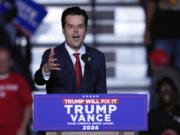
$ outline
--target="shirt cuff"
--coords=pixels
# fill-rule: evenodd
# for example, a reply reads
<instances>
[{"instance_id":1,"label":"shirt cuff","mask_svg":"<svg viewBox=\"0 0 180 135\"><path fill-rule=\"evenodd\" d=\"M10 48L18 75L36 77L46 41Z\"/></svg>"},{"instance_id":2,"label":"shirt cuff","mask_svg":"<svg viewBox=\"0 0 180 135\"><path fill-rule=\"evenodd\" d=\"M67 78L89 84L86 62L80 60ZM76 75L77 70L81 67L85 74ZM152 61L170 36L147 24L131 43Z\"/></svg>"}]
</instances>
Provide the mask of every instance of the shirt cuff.
<instances>
[{"instance_id":1,"label":"shirt cuff","mask_svg":"<svg viewBox=\"0 0 180 135\"><path fill-rule=\"evenodd\" d=\"M42 73L44 80L47 80L45 81L49 80L50 76L50 73L45 73L44 71L44 67L43 65L42 72Z\"/></svg>"}]
</instances>

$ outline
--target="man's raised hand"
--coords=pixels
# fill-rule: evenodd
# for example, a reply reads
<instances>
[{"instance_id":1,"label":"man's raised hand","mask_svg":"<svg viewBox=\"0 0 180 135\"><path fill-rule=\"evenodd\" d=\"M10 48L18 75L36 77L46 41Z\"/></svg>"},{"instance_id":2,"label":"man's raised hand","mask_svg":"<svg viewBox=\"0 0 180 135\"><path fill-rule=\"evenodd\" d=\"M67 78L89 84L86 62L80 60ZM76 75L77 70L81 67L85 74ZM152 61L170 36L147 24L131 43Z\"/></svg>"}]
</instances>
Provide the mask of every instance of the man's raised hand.
<instances>
[{"instance_id":1,"label":"man's raised hand","mask_svg":"<svg viewBox=\"0 0 180 135\"><path fill-rule=\"evenodd\" d=\"M60 71L62 69L58 66L60 65L54 62L57 62L57 58L54 58L55 52L54 53L54 48L51 48L51 49L48 60L44 67L44 71L45 73L49 73L53 70L56 70Z\"/></svg>"}]
</instances>

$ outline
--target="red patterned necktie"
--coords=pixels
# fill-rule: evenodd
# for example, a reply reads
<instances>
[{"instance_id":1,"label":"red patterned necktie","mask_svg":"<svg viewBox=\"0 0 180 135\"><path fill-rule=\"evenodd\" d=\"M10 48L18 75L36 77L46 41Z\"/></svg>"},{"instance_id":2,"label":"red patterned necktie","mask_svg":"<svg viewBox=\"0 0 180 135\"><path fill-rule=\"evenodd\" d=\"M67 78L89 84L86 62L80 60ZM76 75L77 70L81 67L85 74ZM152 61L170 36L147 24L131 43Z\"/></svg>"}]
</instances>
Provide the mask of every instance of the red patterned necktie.
<instances>
[{"instance_id":1,"label":"red patterned necktie","mask_svg":"<svg viewBox=\"0 0 180 135\"><path fill-rule=\"evenodd\" d=\"M76 58L75 68L76 76L77 87L79 90L81 81L82 77L82 74L80 62L79 57L79 53L75 53L73 54Z\"/></svg>"}]
</instances>

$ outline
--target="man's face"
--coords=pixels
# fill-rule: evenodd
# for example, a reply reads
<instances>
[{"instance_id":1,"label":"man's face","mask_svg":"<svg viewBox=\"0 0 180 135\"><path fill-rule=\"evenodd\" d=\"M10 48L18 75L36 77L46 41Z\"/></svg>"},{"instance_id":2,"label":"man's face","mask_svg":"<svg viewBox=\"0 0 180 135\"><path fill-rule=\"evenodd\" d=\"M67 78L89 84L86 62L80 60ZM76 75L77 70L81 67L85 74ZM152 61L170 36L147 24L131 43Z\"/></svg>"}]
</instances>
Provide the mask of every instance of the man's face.
<instances>
[{"instance_id":1,"label":"man's face","mask_svg":"<svg viewBox=\"0 0 180 135\"><path fill-rule=\"evenodd\" d=\"M8 73L12 65L12 61L9 54L7 50L2 49L1 51L0 49L0 74L4 74Z\"/></svg>"},{"instance_id":2,"label":"man's face","mask_svg":"<svg viewBox=\"0 0 180 135\"><path fill-rule=\"evenodd\" d=\"M65 23L65 27L63 28L63 32L65 36L65 39L67 43L72 49L77 50L81 48L79 47L81 47L85 37L86 33L86 28L84 18L82 15L68 15L67 17L66 15Z\"/></svg>"}]
</instances>

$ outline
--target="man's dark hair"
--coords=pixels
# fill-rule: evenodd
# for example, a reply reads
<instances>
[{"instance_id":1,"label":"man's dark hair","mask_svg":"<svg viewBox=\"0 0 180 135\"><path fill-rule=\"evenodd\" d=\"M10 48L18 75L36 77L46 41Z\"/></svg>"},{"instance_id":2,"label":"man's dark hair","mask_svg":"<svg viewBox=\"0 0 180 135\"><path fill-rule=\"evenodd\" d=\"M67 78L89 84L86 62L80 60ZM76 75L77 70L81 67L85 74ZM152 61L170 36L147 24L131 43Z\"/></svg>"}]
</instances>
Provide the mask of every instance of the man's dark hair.
<instances>
[{"instance_id":1,"label":"man's dark hair","mask_svg":"<svg viewBox=\"0 0 180 135\"><path fill-rule=\"evenodd\" d=\"M172 79L171 79L168 77L163 77L162 79L157 82L157 85L156 92L159 93L161 92L161 88L164 83L168 83L171 87L173 91L177 94L178 92L178 90Z\"/></svg>"},{"instance_id":2,"label":"man's dark hair","mask_svg":"<svg viewBox=\"0 0 180 135\"><path fill-rule=\"evenodd\" d=\"M65 26L66 21L65 23L66 20L65 20L68 15L82 15L84 18L86 28L87 28L88 22L88 16L85 10L80 8L81 7L71 7L69 8L68 8L63 12L61 20L62 24L62 28L64 28Z\"/></svg>"}]
</instances>

